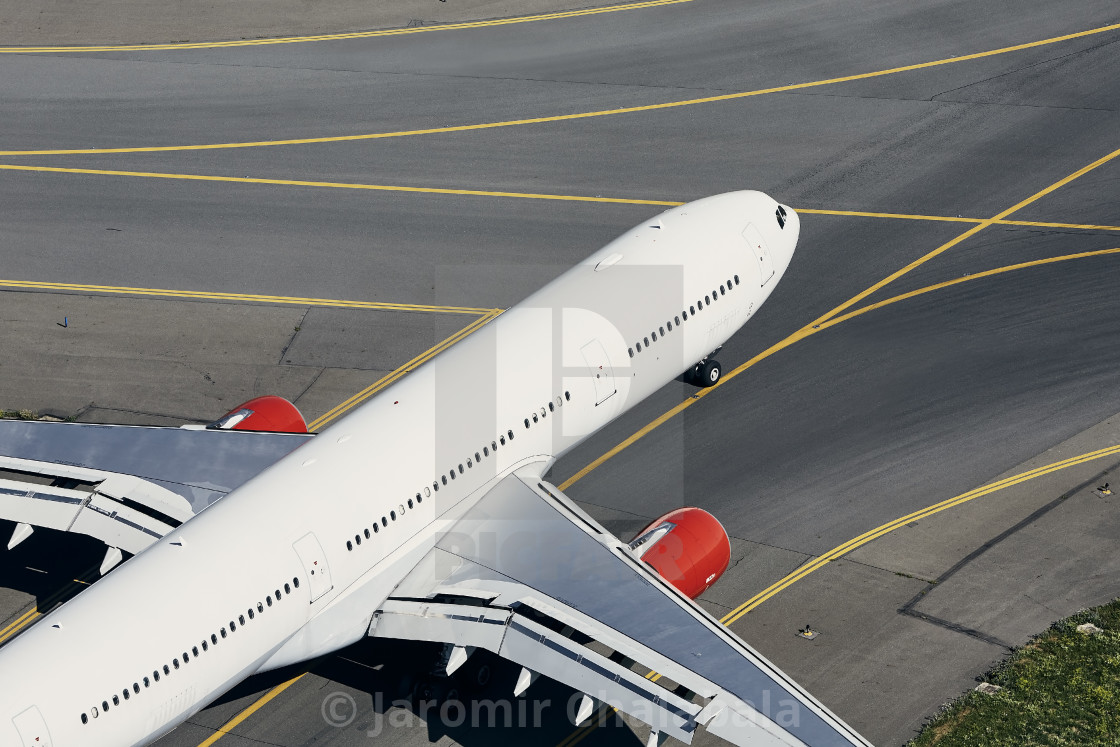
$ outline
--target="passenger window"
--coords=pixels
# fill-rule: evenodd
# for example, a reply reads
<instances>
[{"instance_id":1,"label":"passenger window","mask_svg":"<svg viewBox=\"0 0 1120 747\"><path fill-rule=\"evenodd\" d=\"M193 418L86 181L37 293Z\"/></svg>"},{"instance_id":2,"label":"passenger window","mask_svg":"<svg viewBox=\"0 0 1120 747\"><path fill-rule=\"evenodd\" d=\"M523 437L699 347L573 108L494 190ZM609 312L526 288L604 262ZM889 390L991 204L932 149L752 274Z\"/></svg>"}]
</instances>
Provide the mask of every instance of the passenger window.
<instances>
[{"instance_id":1,"label":"passenger window","mask_svg":"<svg viewBox=\"0 0 1120 747\"><path fill-rule=\"evenodd\" d=\"M264 609L264 607L263 603L259 602L257 604L257 609L258 613L263 613Z\"/></svg>"},{"instance_id":2,"label":"passenger window","mask_svg":"<svg viewBox=\"0 0 1120 747\"><path fill-rule=\"evenodd\" d=\"M439 483L437 482L433 482L433 490L437 492L438 492L439 488Z\"/></svg>"},{"instance_id":3,"label":"passenger window","mask_svg":"<svg viewBox=\"0 0 1120 747\"><path fill-rule=\"evenodd\" d=\"M456 473L454 469L453 468L450 472L450 476L452 480L456 479Z\"/></svg>"},{"instance_id":4,"label":"passenger window","mask_svg":"<svg viewBox=\"0 0 1120 747\"><path fill-rule=\"evenodd\" d=\"M157 683L160 681L160 676L158 671L153 671L153 681Z\"/></svg>"},{"instance_id":5,"label":"passenger window","mask_svg":"<svg viewBox=\"0 0 1120 747\"><path fill-rule=\"evenodd\" d=\"M736 273L736 275L734 275L734 281L735 285L739 285L740 283L739 277Z\"/></svg>"},{"instance_id":6,"label":"passenger window","mask_svg":"<svg viewBox=\"0 0 1120 747\"><path fill-rule=\"evenodd\" d=\"M379 524L375 522L373 525L374 534L379 532Z\"/></svg>"},{"instance_id":7,"label":"passenger window","mask_svg":"<svg viewBox=\"0 0 1120 747\"><path fill-rule=\"evenodd\" d=\"M199 650L197 646L193 646L195 647L192 647L192 651L193 655L197 658L199 654Z\"/></svg>"},{"instance_id":8,"label":"passenger window","mask_svg":"<svg viewBox=\"0 0 1120 747\"><path fill-rule=\"evenodd\" d=\"M565 400L570 401L570 392L566 390L564 394Z\"/></svg>"},{"instance_id":9,"label":"passenger window","mask_svg":"<svg viewBox=\"0 0 1120 747\"><path fill-rule=\"evenodd\" d=\"M659 332L663 337L665 333L665 328L663 327L659 327Z\"/></svg>"},{"instance_id":10,"label":"passenger window","mask_svg":"<svg viewBox=\"0 0 1120 747\"><path fill-rule=\"evenodd\" d=\"M122 691L123 696L125 700L129 700L131 696L131 695L128 689L126 687L126 689Z\"/></svg>"},{"instance_id":11,"label":"passenger window","mask_svg":"<svg viewBox=\"0 0 1120 747\"><path fill-rule=\"evenodd\" d=\"M353 550L353 545L352 541L348 540L346 543L348 552Z\"/></svg>"},{"instance_id":12,"label":"passenger window","mask_svg":"<svg viewBox=\"0 0 1120 747\"><path fill-rule=\"evenodd\" d=\"M179 669L179 662L178 658L174 659L173 658L173 663L174 669ZM166 670L166 665L165 667L165 672Z\"/></svg>"},{"instance_id":13,"label":"passenger window","mask_svg":"<svg viewBox=\"0 0 1120 747\"><path fill-rule=\"evenodd\" d=\"M231 620L229 624L230 626L230 630L231 632L235 632L237 628L235 622Z\"/></svg>"},{"instance_id":14,"label":"passenger window","mask_svg":"<svg viewBox=\"0 0 1120 747\"><path fill-rule=\"evenodd\" d=\"M147 688L150 686L150 682L148 677L144 677L143 680L144 687Z\"/></svg>"},{"instance_id":15,"label":"passenger window","mask_svg":"<svg viewBox=\"0 0 1120 747\"><path fill-rule=\"evenodd\" d=\"M391 511L390 514L391 519L394 521L395 521L397 517L395 511Z\"/></svg>"},{"instance_id":16,"label":"passenger window","mask_svg":"<svg viewBox=\"0 0 1120 747\"><path fill-rule=\"evenodd\" d=\"M459 474L463 474L464 472L464 467L462 463L461 462L458 466L458 470Z\"/></svg>"},{"instance_id":17,"label":"passenger window","mask_svg":"<svg viewBox=\"0 0 1120 747\"><path fill-rule=\"evenodd\" d=\"M370 539L370 531L367 527L363 532L366 539Z\"/></svg>"},{"instance_id":18,"label":"passenger window","mask_svg":"<svg viewBox=\"0 0 1120 747\"><path fill-rule=\"evenodd\" d=\"M293 579L292 583L294 587L298 589L300 585L300 583L298 577L293 577Z\"/></svg>"},{"instance_id":19,"label":"passenger window","mask_svg":"<svg viewBox=\"0 0 1120 747\"><path fill-rule=\"evenodd\" d=\"M710 298L709 296L705 296L704 300L706 304L710 304L711 302Z\"/></svg>"},{"instance_id":20,"label":"passenger window","mask_svg":"<svg viewBox=\"0 0 1120 747\"><path fill-rule=\"evenodd\" d=\"M355 535L354 541L356 545L360 545L362 540L360 535Z\"/></svg>"},{"instance_id":21,"label":"passenger window","mask_svg":"<svg viewBox=\"0 0 1120 747\"><path fill-rule=\"evenodd\" d=\"M87 724L88 722L88 716L83 712L81 715L81 720L82 724Z\"/></svg>"},{"instance_id":22,"label":"passenger window","mask_svg":"<svg viewBox=\"0 0 1120 747\"><path fill-rule=\"evenodd\" d=\"M273 606L272 605L272 598L269 594L269 596L266 596L266 605L269 607Z\"/></svg>"},{"instance_id":23,"label":"passenger window","mask_svg":"<svg viewBox=\"0 0 1120 747\"><path fill-rule=\"evenodd\" d=\"M651 337L652 341L656 341L657 339L657 333L656 331L651 333Z\"/></svg>"},{"instance_id":24,"label":"passenger window","mask_svg":"<svg viewBox=\"0 0 1120 747\"><path fill-rule=\"evenodd\" d=\"M496 451L498 447L497 443L498 442L492 441L491 447L492 451Z\"/></svg>"},{"instance_id":25,"label":"passenger window","mask_svg":"<svg viewBox=\"0 0 1120 747\"><path fill-rule=\"evenodd\" d=\"M500 442L503 446L507 443L506 442L505 436L501 436L500 438Z\"/></svg>"},{"instance_id":26,"label":"passenger window","mask_svg":"<svg viewBox=\"0 0 1120 747\"><path fill-rule=\"evenodd\" d=\"M109 708L109 706L107 701L103 701L102 706L102 711L106 713Z\"/></svg>"},{"instance_id":27,"label":"passenger window","mask_svg":"<svg viewBox=\"0 0 1120 747\"><path fill-rule=\"evenodd\" d=\"M514 439L514 434L512 430L508 430L507 433L509 439L512 440Z\"/></svg>"},{"instance_id":28,"label":"passenger window","mask_svg":"<svg viewBox=\"0 0 1120 747\"><path fill-rule=\"evenodd\" d=\"M554 404L550 401L548 404L548 408L550 412L554 412L555 408Z\"/></svg>"},{"instance_id":29,"label":"passenger window","mask_svg":"<svg viewBox=\"0 0 1120 747\"><path fill-rule=\"evenodd\" d=\"M182 657L184 665L185 663L189 663L190 659L189 655L187 652L183 652Z\"/></svg>"},{"instance_id":30,"label":"passenger window","mask_svg":"<svg viewBox=\"0 0 1120 747\"><path fill-rule=\"evenodd\" d=\"M721 284L719 288L720 294L723 295L725 294L725 286Z\"/></svg>"},{"instance_id":31,"label":"passenger window","mask_svg":"<svg viewBox=\"0 0 1120 747\"><path fill-rule=\"evenodd\" d=\"M694 315L696 313L695 308L694 306L690 306L689 310L689 314L690 313Z\"/></svg>"},{"instance_id":32,"label":"passenger window","mask_svg":"<svg viewBox=\"0 0 1120 747\"><path fill-rule=\"evenodd\" d=\"M650 341L648 337L644 337L643 340L644 344L648 347L650 343Z\"/></svg>"},{"instance_id":33,"label":"passenger window","mask_svg":"<svg viewBox=\"0 0 1120 747\"><path fill-rule=\"evenodd\" d=\"M480 462L482 457L480 456L479 452L475 452L475 463Z\"/></svg>"},{"instance_id":34,"label":"passenger window","mask_svg":"<svg viewBox=\"0 0 1120 747\"><path fill-rule=\"evenodd\" d=\"M238 620L240 625L244 626L245 622L245 616L240 614Z\"/></svg>"},{"instance_id":35,"label":"passenger window","mask_svg":"<svg viewBox=\"0 0 1120 747\"><path fill-rule=\"evenodd\" d=\"M413 501L414 500L410 499L408 501L408 508L411 509L414 507Z\"/></svg>"},{"instance_id":36,"label":"passenger window","mask_svg":"<svg viewBox=\"0 0 1120 747\"><path fill-rule=\"evenodd\" d=\"M484 447L483 450L483 455L488 457L489 455L489 449L488 447Z\"/></svg>"},{"instance_id":37,"label":"passenger window","mask_svg":"<svg viewBox=\"0 0 1120 747\"><path fill-rule=\"evenodd\" d=\"M448 479L446 475L442 476L441 477L441 481L443 485L447 485Z\"/></svg>"},{"instance_id":38,"label":"passenger window","mask_svg":"<svg viewBox=\"0 0 1120 747\"><path fill-rule=\"evenodd\" d=\"M673 325L672 321L667 321L666 323L666 327L668 331L672 331Z\"/></svg>"},{"instance_id":39,"label":"passenger window","mask_svg":"<svg viewBox=\"0 0 1120 747\"><path fill-rule=\"evenodd\" d=\"M639 342L640 343L636 343L636 348L638 352L641 352L642 346L643 345Z\"/></svg>"},{"instance_id":40,"label":"passenger window","mask_svg":"<svg viewBox=\"0 0 1120 747\"><path fill-rule=\"evenodd\" d=\"M675 323L679 326L681 322L681 320L679 316L675 316L674 319Z\"/></svg>"},{"instance_id":41,"label":"passenger window","mask_svg":"<svg viewBox=\"0 0 1120 747\"><path fill-rule=\"evenodd\" d=\"M424 496L426 497L430 497L431 493L431 491L428 487L424 487ZM419 501L420 500L419 495L418 494L417 500Z\"/></svg>"},{"instance_id":42,"label":"passenger window","mask_svg":"<svg viewBox=\"0 0 1120 747\"><path fill-rule=\"evenodd\" d=\"M212 633L211 638L212 642L216 645L218 636ZM224 639L225 635L224 628L222 632L222 636Z\"/></svg>"},{"instance_id":43,"label":"passenger window","mask_svg":"<svg viewBox=\"0 0 1120 747\"><path fill-rule=\"evenodd\" d=\"M285 583L284 588L284 590L286 594L290 594L291 592L291 588L289 584Z\"/></svg>"},{"instance_id":44,"label":"passenger window","mask_svg":"<svg viewBox=\"0 0 1120 747\"><path fill-rule=\"evenodd\" d=\"M140 687L138 683L134 683L132 687L133 687L133 690L134 694L139 694L140 690Z\"/></svg>"},{"instance_id":45,"label":"passenger window","mask_svg":"<svg viewBox=\"0 0 1120 747\"><path fill-rule=\"evenodd\" d=\"M534 423L540 422L539 421L539 419L536 413L533 413L532 418Z\"/></svg>"},{"instance_id":46,"label":"passenger window","mask_svg":"<svg viewBox=\"0 0 1120 747\"><path fill-rule=\"evenodd\" d=\"M209 646L206 640L202 640L202 649L204 652L208 651Z\"/></svg>"},{"instance_id":47,"label":"passenger window","mask_svg":"<svg viewBox=\"0 0 1120 747\"><path fill-rule=\"evenodd\" d=\"M726 283L727 289L730 290L732 289L732 282L730 279L726 281Z\"/></svg>"},{"instance_id":48,"label":"passenger window","mask_svg":"<svg viewBox=\"0 0 1120 747\"><path fill-rule=\"evenodd\" d=\"M112 702L114 706L118 706L120 704L120 700L119 696L115 695L114 694Z\"/></svg>"}]
</instances>

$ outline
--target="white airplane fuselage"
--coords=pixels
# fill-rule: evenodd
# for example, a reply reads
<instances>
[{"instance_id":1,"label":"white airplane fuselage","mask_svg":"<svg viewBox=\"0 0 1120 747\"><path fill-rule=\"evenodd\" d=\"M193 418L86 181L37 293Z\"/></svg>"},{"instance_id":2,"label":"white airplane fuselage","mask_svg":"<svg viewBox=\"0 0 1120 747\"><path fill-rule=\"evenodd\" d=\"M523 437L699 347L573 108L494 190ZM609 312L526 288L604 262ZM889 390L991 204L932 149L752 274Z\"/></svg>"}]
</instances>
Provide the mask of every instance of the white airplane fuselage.
<instances>
[{"instance_id":1,"label":"white airplane fuselage","mask_svg":"<svg viewBox=\"0 0 1120 747\"><path fill-rule=\"evenodd\" d=\"M104 577L0 650L0 744L22 746L27 733L46 727L40 746L116 747L150 744L253 673L295 663L350 645L366 635L375 610L456 518L501 478L521 469L540 476L560 456L719 347L750 318L777 285L792 256L799 232L798 217L788 206L781 228L775 201L759 192L734 192L676 207L632 229L522 302L365 403L276 464Z\"/></svg>"}]
</instances>

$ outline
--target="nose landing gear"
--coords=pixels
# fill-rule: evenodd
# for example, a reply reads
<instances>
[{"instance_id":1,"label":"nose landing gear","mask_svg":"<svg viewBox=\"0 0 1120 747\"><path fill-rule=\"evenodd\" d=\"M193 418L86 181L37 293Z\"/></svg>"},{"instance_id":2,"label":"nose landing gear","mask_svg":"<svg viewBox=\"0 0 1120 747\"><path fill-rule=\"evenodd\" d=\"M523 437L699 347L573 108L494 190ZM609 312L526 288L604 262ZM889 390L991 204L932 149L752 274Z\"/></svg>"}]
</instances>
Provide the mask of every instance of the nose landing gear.
<instances>
[{"instance_id":1,"label":"nose landing gear","mask_svg":"<svg viewBox=\"0 0 1120 747\"><path fill-rule=\"evenodd\" d=\"M722 365L713 358L722 348L717 348L686 373L686 381L700 387L711 387L718 383L722 375Z\"/></svg>"}]
</instances>

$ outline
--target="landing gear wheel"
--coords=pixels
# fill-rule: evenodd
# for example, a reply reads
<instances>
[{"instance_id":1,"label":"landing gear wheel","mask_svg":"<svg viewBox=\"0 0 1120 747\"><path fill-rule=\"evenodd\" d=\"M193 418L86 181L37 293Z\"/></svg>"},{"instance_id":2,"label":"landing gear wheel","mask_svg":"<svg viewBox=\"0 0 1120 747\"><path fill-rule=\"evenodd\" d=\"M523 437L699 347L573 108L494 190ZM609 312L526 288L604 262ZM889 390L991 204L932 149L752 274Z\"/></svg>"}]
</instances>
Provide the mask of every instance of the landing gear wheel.
<instances>
[{"instance_id":1,"label":"landing gear wheel","mask_svg":"<svg viewBox=\"0 0 1120 747\"><path fill-rule=\"evenodd\" d=\"M711 387L718 383L722 374L722 367L717 361L711 360L706 360L699 368L697 379L701 387Z\"/></svg>"},{"instance_id":2,"label":"landing gear wheel","mask_svg":"<svg viewBox=\"0 0 1120 747\"><path fill-rule=\"evenodd\" d=\"M459 700L458 690L450 680L443 678L424 677L417 682L413 689L412 694L413 703L418 706L422 703L428 702L441 703L451 700Z\"/></svg>"}]
</instances>

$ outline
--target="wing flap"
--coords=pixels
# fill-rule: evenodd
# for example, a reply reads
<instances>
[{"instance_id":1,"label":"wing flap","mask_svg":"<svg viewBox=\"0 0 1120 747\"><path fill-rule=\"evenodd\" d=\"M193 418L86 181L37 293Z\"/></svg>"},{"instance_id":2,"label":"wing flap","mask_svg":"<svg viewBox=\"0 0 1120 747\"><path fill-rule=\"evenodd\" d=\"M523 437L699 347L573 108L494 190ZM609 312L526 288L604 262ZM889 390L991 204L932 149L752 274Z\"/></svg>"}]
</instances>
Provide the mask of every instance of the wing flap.
<instances>
[{"instance_id":1,"label":"wing flap","mask_svg":"<svg viewBox=\"0 0 1120 747\"><path fill-rule=\"evenodd\" d=\"M438 540L436 549L404 579L381 612L419 616L419 608L389 607L394 604L422 606L452 601L460 611L439 610L440 625L406 624L375 628L373 635L409 638L411 630L428 629L429 640L481 646L601 700L687 743L698 724L736 744L806 745L813 747L869 744L784 674L636 559L629 549L568 501L554 486L513 475L500 482ZM493 632L476 636L472 616L484 616L494 609L509 610L500 645L494 650Z\"/></svg>"}]
</instances>

